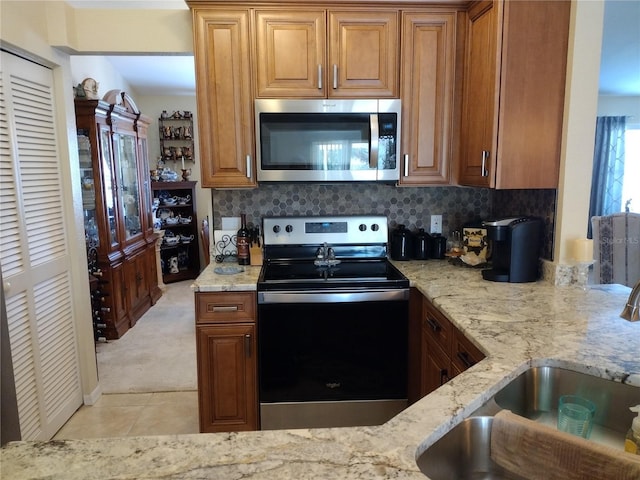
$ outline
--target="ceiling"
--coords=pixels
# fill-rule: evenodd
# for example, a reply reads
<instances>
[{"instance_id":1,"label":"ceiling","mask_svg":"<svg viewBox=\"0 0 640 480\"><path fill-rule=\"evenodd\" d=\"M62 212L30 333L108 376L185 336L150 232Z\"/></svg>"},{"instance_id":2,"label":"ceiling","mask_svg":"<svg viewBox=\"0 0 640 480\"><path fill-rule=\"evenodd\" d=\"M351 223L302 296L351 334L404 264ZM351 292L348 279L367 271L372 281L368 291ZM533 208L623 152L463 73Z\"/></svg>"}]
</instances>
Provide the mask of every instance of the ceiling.
<instances>
[{"instance_id":1,"label":"ceiling","mask_svg":"<svg viewBox=\"0 0 640 480\"><path fill-rule=\"evenodd\" d=\"M600 81L600 94L607 95L640 96L640 8L640 0L605 0L605 11ZM137 92L146 95L195 95L195 77L193 56L106 56L114 67ZM135 9L139 8L160 9L188 9L184 0L140 0L136 1L102 0L77 0L68 2L73 8L96 8Z\"/></svg>"}]
</instances>

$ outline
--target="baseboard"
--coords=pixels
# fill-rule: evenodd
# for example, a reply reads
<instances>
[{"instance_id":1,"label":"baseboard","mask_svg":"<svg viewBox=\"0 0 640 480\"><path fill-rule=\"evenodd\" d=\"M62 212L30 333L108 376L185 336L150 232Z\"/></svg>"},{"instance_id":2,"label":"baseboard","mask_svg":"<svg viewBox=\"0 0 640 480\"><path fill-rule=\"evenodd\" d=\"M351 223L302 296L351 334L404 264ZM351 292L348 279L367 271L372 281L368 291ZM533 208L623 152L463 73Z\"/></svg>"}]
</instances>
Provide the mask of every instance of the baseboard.
<instances>
[{"instance_id":1,"label":"baseboard","mask_svg":"<svg viewBox=\"0 0 640 480\"><path fill-rule=\"evenodd\" d=\"M94 405L98 401L102 394L102 388L100 384L98 384L94 390L90 393L88 394L83 396L83 400L85 405Z\"/></svg>"}]
</instances>

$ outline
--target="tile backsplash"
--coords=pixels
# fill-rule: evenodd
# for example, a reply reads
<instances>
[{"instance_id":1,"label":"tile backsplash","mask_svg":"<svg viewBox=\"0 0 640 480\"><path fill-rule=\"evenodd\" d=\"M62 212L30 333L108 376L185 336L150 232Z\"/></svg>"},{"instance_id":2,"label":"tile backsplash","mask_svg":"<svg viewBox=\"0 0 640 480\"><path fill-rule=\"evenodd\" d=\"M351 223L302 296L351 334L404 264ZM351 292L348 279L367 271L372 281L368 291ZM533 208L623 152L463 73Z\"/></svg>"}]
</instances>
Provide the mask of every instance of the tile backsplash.
<instances>
[{"instance_id":1,"label":"tile backsplash","mask_svg":"<svg viewBox=\"0 0 640 480\"><path fill-rule=\"evenodd\" d=\"M359 215L374 214L387 216L390 229L402 223L413 232L422 227L429 232L430 215L443 215L443 235L448 236L450 232L461 228L466 224L497 216L519 214L542 216L545 220L546 228L543 258L551 258L552 244L553 221L555 213L555 190L496 191L484 188L472 188L452 186L438 187L396 187L391 185L357 183L340 185L300 184L266 184L252 190L212 190L212 197L214 217L213 222L214 229L221 229L221 216L236 216L246 212L248 223L259 224L263 216L308 215Z\"/></svg>"}]
</instances>

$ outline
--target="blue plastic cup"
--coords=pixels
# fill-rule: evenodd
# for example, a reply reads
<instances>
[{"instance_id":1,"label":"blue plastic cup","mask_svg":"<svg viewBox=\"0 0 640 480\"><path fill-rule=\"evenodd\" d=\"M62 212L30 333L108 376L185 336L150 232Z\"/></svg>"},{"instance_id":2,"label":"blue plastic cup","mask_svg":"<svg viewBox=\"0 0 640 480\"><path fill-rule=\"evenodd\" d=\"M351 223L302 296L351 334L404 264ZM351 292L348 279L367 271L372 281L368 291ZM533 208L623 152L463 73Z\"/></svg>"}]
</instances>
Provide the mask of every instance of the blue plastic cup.
<instances>
[{"instance_id":1,"label":"blue plastic cup","mask_svg":"<svg viewBox=\"0 0 640 480\"><path fill-rule=\"evenodd\" d=\"M593 421L596 410L595 404L586 398L575 395L562 395L559 400L557 428L561 431L585 438L589 438L593 425Z\"/></svg>"}]
</instances>

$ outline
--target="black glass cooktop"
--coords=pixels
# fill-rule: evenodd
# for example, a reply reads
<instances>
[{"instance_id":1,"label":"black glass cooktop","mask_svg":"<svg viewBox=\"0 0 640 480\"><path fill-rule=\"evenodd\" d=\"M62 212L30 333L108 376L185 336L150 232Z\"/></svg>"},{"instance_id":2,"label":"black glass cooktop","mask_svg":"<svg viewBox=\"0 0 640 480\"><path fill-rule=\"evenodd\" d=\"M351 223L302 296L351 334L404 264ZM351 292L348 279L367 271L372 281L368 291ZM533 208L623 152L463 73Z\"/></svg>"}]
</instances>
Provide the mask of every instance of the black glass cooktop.
<instances>
[{"instance_id":1,"label":"black glass cooktop","mask_svg":"<svg viewBox=\"0 0 640 480\"><path fill-rule=\"evenodd\" d=\"M338 265L327 267L314 265L312 260L305 261L289 261L268 263L263 266L258 283L258 290L287 289L310 289L340 287L347 287L366 288L370 287L401 288L409 288L409 281L388 260L355 260L342 261Z\"/></svg>"}]
</instances>

